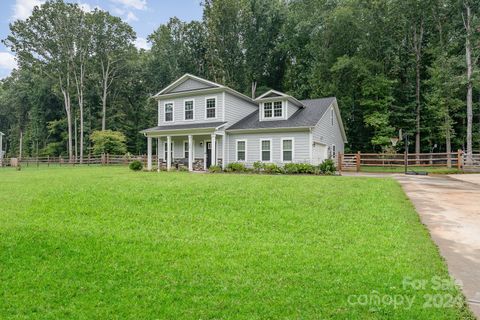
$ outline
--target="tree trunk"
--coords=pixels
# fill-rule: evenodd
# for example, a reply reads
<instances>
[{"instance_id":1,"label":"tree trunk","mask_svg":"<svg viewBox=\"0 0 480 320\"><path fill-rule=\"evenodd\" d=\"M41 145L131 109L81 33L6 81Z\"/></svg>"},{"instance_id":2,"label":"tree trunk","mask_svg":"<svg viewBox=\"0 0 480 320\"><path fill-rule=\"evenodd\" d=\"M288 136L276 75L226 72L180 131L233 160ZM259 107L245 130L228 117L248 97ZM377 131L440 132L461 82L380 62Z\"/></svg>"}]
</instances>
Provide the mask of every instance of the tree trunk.
<instances>
[{"instance_id":1,"label":"tree trunk","mask_svg":"<svg viewBox=\"0 0 480 320\"><path fill-rule=\"evenodd\" d=\"M466 54L467 76L467 94L466 98L467 108L467 134L466 141L467 145L466 147L467 163L472 163L472 122L473 118L472 101L473 97L472 96L473 85L472 80L473 67L472 62L471 36L471 9L467 0L464 3L466 10L466 16L464 19L464 24L466 32L466 39L465 46Z\"/></svg>"},{"instance_id":2,"label":"tree trunk","mask_svg":"<svg viewBox=\"0 0 480 320\"><path fill-rule=\"evenodd\" d=\"M19 160L20 162L22 158L23 140L23 132L24 131L20 130L19 147Z\"/></svg>"},{"instance_id":3,"label":"tree trunk","mask_svg":"<svg viewBox=\"0 0 480 320\"><path fill-rule=\"evenodd\" d=\"M108 91L109 84L110 70L110 61L107 61L107 63L106 68L103 63L102 61L102 94L101 98L102 102L102 131L106 131L106 107Z\"/></svg>"},{"instance_id":4,"label":"tree trunk","mask_svg":"<svg viewBox=\"0 0 480 320\"><path fill-rule=\"evenodd\" d=\"M251 86L251 98L254 99L255 99L256 93L257 81L252 81Z\"/></svg>"},{"instance_id":5,"label":"tree trunk","mask_svg":"<svg viewBox=\"0 0 480 320\"><path fill-rule=\"evenodd\" d=\"M415 59L416 81L416 89L415 93L416 101L416 124L415 147L415 151L418 155L421 151L421 130L420 125L421 105L420 101L421 93L420 83L421 79L420 75L422 47L424 28L422 18L418 32L417 31L417 27L414 28L413 39L413 46L415 54Z\"/></svg>"},{"instance_id":6,"label":"tree trunk","mask_svg":"<svg viewBox=\"0 0 480 320\"><path fill-rule=\"evenodd\" d=\"M450 120L448 115L446 115L445 118L445 126L446 130L445 135L446 148L447 158L447 167L450 168L451 168L451 137Z\"/></svg>"},{"instance_id":7,"label":"tree trunk","mask_svg":"<svg viewBox=\"0 0 480 320\"><path fill-rule=\"evenodd\" d=\"M66 89L62 88L62 93L64 97L64 104L67 118L68 136L68 142L67 149L68 147L69 160L71 161L73 157L73 153L72 138L72 126L71 111L70 96Z\"/></svg>"}]
</instances>

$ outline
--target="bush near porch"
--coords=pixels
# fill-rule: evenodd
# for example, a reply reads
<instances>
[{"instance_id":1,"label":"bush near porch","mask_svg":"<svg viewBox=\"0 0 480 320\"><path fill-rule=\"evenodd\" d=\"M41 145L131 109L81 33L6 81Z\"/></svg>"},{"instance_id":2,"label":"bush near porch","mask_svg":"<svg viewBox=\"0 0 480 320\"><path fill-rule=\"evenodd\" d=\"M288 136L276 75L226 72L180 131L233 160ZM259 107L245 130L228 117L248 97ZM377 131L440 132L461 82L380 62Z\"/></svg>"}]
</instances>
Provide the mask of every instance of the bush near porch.
<instances>
[{"instance_id":1,"label":"bush near porch","mask_svg":"<svg viewBox=\"0 0 480 320\"><path fill-rule=\"evenodd\" d=\"M277 175L221 175L172 172L151 173L130 171L127 167L26 168L19 172L7 168L0 169L0 200L2 212L0 216L0 318L30 318L53 319L63 318L200 319L473 319L464 306L455 304L437 307L426 304L432 294L446 300L449 295L462 298L456 288L434 289L430 282L435 277L448 278L447 269L418 216L398 184L390 179ZM364 295L387 297L403 296L413 299L412 305L364 304L357 299ZM404 283L405 279L427 281L428 285L418 289Z\"/></svg>"}]
</instances>

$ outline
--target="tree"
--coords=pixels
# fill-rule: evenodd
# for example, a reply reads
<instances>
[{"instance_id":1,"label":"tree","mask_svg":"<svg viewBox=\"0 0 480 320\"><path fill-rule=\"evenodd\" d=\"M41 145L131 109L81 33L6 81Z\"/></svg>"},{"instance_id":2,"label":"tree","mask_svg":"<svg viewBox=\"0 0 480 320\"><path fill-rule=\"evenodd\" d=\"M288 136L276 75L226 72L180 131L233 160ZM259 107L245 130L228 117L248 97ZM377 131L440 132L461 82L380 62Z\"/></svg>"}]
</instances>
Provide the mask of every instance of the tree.
<instances>
[{"instance_id":1,"label":"tree","mask_svg":"<svg viewBox=\"0 0 480 320\"><path fill-rule=\"evenodd\" d=\"M106 130L107 108L107 100L113 83L119 75L119 73L124 66L129 54L134 51L133 42L136 38L135 33L130 26L119 18L111 15L107 12L96 9L91 13L92 51L93 58L99 71L99 87L101 88L102 116L101 126L102 130Z\"/></svg>"},{"instance_id":2,"label":"tree","mask_svg":"<svg viewBox=\"0 0 480 320\"><path fill-rule=\"evenodd\" d=\"M93 153L97 155L104 153L112 154L117 155L122 155L126 153L126 148L125 141L126 139L124 134L120 132L108 130L102 131L94 131L91 136L93 144Z\"/></svg>"}]
</instances>

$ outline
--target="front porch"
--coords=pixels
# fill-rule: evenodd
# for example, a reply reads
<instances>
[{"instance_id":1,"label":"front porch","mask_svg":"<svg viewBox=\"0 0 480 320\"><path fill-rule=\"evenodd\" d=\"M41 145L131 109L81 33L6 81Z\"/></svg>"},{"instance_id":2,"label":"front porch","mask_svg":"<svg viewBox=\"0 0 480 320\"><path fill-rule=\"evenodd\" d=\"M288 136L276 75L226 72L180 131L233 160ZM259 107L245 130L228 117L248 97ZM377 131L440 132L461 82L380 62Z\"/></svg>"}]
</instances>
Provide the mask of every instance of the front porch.
<instances>
[{"instance_id":1,"label":"front porch","mask_svg":"<svg viewBox=\"0 0 480 320\"><path fill-rule=\"evenodd\" d=\"M185 168L189 171L204 171L213 165L220 165L225 169L226 160L226 147L225 131L218 130L218 127L214 127L200 130L191 130L187 131L183 130L168 130L157 128L148 129L143 132L147 139L147 170L168 170Z\"/></svg>"}]
</instances>

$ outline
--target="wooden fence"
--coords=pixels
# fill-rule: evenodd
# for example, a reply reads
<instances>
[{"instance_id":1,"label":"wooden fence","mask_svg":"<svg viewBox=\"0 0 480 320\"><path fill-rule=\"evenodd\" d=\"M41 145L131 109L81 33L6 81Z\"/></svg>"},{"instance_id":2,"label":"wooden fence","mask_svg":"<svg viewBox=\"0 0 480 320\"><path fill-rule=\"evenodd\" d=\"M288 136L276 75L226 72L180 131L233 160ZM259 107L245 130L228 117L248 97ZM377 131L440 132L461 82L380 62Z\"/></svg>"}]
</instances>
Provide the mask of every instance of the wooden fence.
<instances>
[{"instance_id":1,"label":"wooden fence","mask_svg":"<svg viewBox=\"0 0 480 320\"><path fill-rule=\"evenodd\" d=\"M134 156L102 154L103 155L89 155L81 159L79 158L73 158L71 159L63 157L25 157L20 159L18 158L4 158L1 164L4 166L8 166L17 167L18 165L27 167L34 166L56 166L95 165L126 165L135 160L141 161L145 167L147 160L146 155L142 155Z\"/></svg>"},{"instance_id":2,"label":"wooden fence","mask_svg":"<svg viewBox=\"0 0 480 320\"><path fill-rule=\"evenodd\" d=\"M343 171L361 171L362 168L369 168L378 167L382 168L391 167L403 167L407 164L412 167L435 167L454 168L459 170L480 171L480 154L474 154L470 161L461 149L456 152L448 153L409 153L408 155L404 153L390 154L367 153L343 154L339 153L338 158L338 167Z\"/></svg>"}]
</instances>

